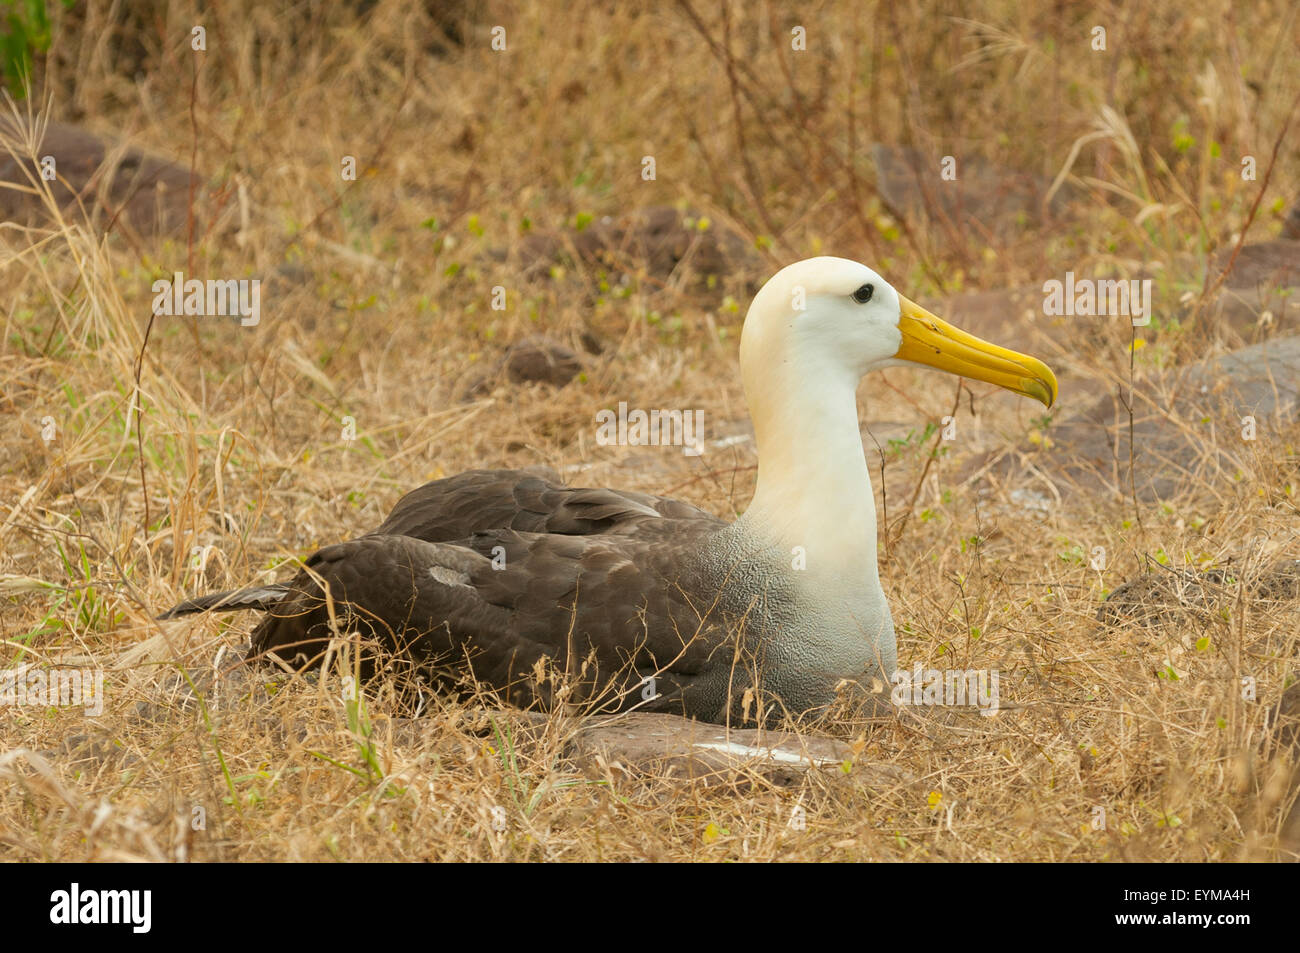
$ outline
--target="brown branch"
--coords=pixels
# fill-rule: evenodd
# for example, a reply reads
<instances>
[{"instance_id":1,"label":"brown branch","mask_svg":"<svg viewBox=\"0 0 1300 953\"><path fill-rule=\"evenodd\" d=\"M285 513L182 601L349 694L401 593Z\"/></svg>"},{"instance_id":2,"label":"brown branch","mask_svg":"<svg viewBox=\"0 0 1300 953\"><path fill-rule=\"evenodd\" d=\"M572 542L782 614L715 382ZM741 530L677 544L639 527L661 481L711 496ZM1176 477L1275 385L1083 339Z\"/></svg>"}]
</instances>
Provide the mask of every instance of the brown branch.
<instances>
[{"instance_id":1,"label":"brown branch","mask_svg":"<svg viewBox=\"0 0 1300 953\"><path fill-rule=\"evenodd\" d=\"M1235 265L1236 260L1244 244L1247 233L1256 216L1263 197L1267 190L1282 142L1286 135L1296 110L1300 105L1300 94L1297 94L1284 120L1282 128L1274 142L1270 159L1258 192L1251 207L1246 220L1239 232L1237 240L1227 263L1215 283L1202 296L1202 301L1207 300L1222 286Z\"/></svg>"},{"instance_id":2,"label":"brown branch","mask_svg":"<svg viewBox=\"0 0 1300 953\"><path fill-rule=\"evenodd\" d=\"M731 18L724 0L723 12L724 22L724 64L728 80L737 145L737 150L751 199L767 233L774 238L778 235L778 231L768 212L757 173L750 158L750 152L745 138L743 113L740 102L739 85L735 67L735 59L731 51Z\"/></svg>"},{"instance_id":3,"label":"brown branch","mask_svg":"<svg viewBox=\"0 0 1300 953\"><path fill-rule=\"evenodd\" d=\"M927 457L921 474L906 509L894 527L888 527L886 535L900 538L912 513L943 438L942 427L933 447ZM960 406L960 397L964 384L964 380L958 379L953 405L948 416L954 418Z\"/></svg>"}]
</instances>

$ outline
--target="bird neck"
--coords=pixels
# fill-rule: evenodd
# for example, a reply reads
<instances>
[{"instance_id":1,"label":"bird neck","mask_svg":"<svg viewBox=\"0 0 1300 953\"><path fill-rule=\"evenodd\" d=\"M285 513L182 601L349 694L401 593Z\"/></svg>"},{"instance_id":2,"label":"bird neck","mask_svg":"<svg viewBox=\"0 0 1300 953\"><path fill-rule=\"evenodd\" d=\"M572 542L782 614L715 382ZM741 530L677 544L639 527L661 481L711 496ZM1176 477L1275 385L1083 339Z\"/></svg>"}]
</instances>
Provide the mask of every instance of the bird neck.
<instances>
[{"instance_id":1,"label":"bird neck","mask_svg":"<svg viewBox=\"0 0 1300 953\"><path fill-rule=\"evenodd\" d=\"M840 368L795 368L790 362L744 374L746 394L754 421L759 463L756 493L742 520L748 529L790 553L793 566L803 554L809 581L825 586L840 581L852 587L879 589L874 496L860 434L856 400L857 378Z\"/></svg>"}]
</instances>

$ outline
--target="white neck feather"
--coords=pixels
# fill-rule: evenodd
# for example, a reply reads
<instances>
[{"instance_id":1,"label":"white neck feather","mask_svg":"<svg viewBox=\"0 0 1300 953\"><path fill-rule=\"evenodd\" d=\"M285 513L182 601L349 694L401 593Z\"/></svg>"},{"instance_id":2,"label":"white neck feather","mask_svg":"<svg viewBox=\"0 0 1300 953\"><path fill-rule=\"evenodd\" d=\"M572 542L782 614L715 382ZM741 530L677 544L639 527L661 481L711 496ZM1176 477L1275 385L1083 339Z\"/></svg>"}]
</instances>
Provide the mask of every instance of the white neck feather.
<instances>
[{"instance_id":1,"label":"white neck feather","mask_svg":"<svg viewBox=\"0 0 1300 953\"><path fill-rule=\"evenodd\" d=\"M879 592L875 504L859 427L856 402L857 377L842 366L829 366L811 353L786 353L778 360L762 360L772 354L759 349L747 357L743 370L746 394L754 422L759 460L756 494L742 519L749 529L797 558L796 546L804 551L809 582L826 592L843 589L846 595Z\"/></svg>"}]
</instances>

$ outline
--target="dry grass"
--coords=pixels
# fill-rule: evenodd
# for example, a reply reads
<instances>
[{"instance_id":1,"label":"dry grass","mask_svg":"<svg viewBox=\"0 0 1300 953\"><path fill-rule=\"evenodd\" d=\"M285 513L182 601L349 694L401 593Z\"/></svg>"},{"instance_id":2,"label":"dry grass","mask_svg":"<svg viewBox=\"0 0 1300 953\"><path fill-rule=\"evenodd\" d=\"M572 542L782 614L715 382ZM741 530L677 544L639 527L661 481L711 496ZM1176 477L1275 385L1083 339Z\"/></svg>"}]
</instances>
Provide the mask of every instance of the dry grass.
<instances>
[{"instance_id":1,"label":"dry grass","mask_svg":"<svg viewBox=\"0 0 1300 953\"><path fill-rule=\"evenodd\" d=\"M685 4L640 13L605 4L492 3L461 17L462 48L420 9L383 1L361 19L334 5L224 4L200 20L185 1L154 0L135 42L122 42L102 8L64 22L43 72L52 109L196 165L214 186L197 199L194 234L176 239L102 241L67 215L45 230L0 229L5 318L0 395L9 424L0 443L0 613L5 661L93 665L107 671L107 711L93 720L72 709L5 709L0 734L0 856L18 859L671 859L1232 860L1296 856L1282 830L1293 798L1292 761L1264 723L1295 668L1298 606L1225 589L1205 612L1167 614L1150 626L1103 627L1094 620L1101 596L1148 565L1217 566L1296 556L1297 431L1272 432L1242 455L1239 474L1194 483L1160 507L1072 492L1042 518L1027 518L1006 485L984 498L946 456L932 464L903 524L926 454L916 443L885 455L891 540L883 568L904 662L1001 670L1002 714L820 729L859 743L859 762L898 766L911 781L868 786L850 769L782 788L751 775L714 787L574 765L562 758L567 722L508 738L467 706L438 703L418 730L394 720L381 695L359 710L341 700L336 675L194 695L188 687L244 641L248 618L202 618L162 627L152 616L187 593L240 585L317 546L371 529L405 488L473 466L554 465L577 482L673 493L730 518L753 492L752 444L706 455L707 473L677 453L594 446L594 411L618 403L703 408L712 437L744 429L736 350L749 284L785 261L825 252L868 260L913 298L1039 282L1065 272L1157 270L1159 342L1141 359L1172 365L1214 345L1166 318L1215 279L1205 262L1246 228L1261 183L1241 181L1237 156L1258 155L1262 175L1298 93L1295 6L1281 3L1042 9L991 0L961 14L949 3L765 6ZM640 274L624 286L580 265L530 283L487 253L590 217L676 202L735 228L766 257L730 286L702 290ZM875 190L870 143L932 148L1056 178L1077 143L1070 217L1003 241L889 209ZM512 340L540 331L572 343L593 332L606 346L581 378L558 390L506 383L463 403L460 382ZM258 328L205 319L150 319L150 283L158 275L271 276L287 264L306 270L265 285ZM895 371L862 385L864 417L881 443L950 413L956 383ZM1128 379L1129 333L1065 345L1062 413L1090 380ZM1300 181L1293 127L1250 228L1253 239L1274 235ZM982 440L1007 447L1038 426L1025 402L988 400ZM1108 25L1109 53L1088 49L1093 22ZM204 23L208 54L190 53L189 28ZM508 52L490 51L488 29L506 24ZM340 181L342 156L358 157L359 181ZM807 26L808 51L790 52L793 25ZM1104 572L1088 568L1094 545L1111 554ZM507 311L488 308L496 284L508 288ZM657 180L640 179L642 155L657 159ZM788 824L796 803L807 811L806 831ZM359 440L341 439L343 417L355 418ZM1242 699L1244 676L1256 679L1258 701Z\"/></svg>"}]
</instances>

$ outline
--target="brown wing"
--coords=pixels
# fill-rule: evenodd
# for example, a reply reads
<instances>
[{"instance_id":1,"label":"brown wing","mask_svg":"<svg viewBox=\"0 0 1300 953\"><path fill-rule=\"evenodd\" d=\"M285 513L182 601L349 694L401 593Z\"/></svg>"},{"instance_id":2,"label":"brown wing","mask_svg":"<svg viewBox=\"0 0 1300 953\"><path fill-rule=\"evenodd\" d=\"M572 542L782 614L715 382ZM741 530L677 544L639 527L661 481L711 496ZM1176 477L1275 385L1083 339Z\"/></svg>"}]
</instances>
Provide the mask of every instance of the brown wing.
<instances>
[{"instance_id":1,"label":"brown wing","mask_svg":"<svg viewBox=\"0 0 1300 953\"><path fill-rule=\"evenodd\" d=\"M269 652L303 663L319 661L330 634L330 603L340 632L359 631L374 638L383 652L367 658L365 675L372 675L377 658L412 666L444 687L466 687L459 677L468 674L515 705L551 707L561 684L574 686L570 701L613 711L635 706L717 720L726 708L731 667L727 630L689 569L690 555L716 527L706 520L683 521L672 545L617 535L573 536L493 530L456 542L430 542L408 536L375 534L320 550L289 585L290 596L270 610L254 631L251 656Z\"/></svg>"},{"instance_id":2,"label":"brown wing","mask_svg":"<svg viewBox=\"0 0 1300 953\"><path fill-rule=\"evenodd\" d=\"M425 484L402 497L382 524L371 535L404 536L429 542L450 542L469 538L476 533L500 529L571 536L618 535L663 540L678 538L681 525L686 533L718 530L725 524L707 512L684 502L642 493L595 488L572 488L561 485L548 467L520 469L474 470ZM283 599L284 584L277 584L204 594L182 601L159 615L162 620L205 611L263 610Z\"/></svg>"},{"instance_id":3,"label":"brown wing","mask_svg":"<svg viewBox=\"0 0 1300 953\"><path fill-rule=\"evenodd\" d=\"M716 517L687 503L642 493L596 488L570 488L562 485L534 470L474 470L423 485L402 497L375 534L413 537L433 543L467 539L475 533L496 529L511 529L522 532L573 535L619 534L638 535L652 525L656 531L667 529L660 521L703 521L716 527L723 525Z\"/></svg>"}]
</instances>

